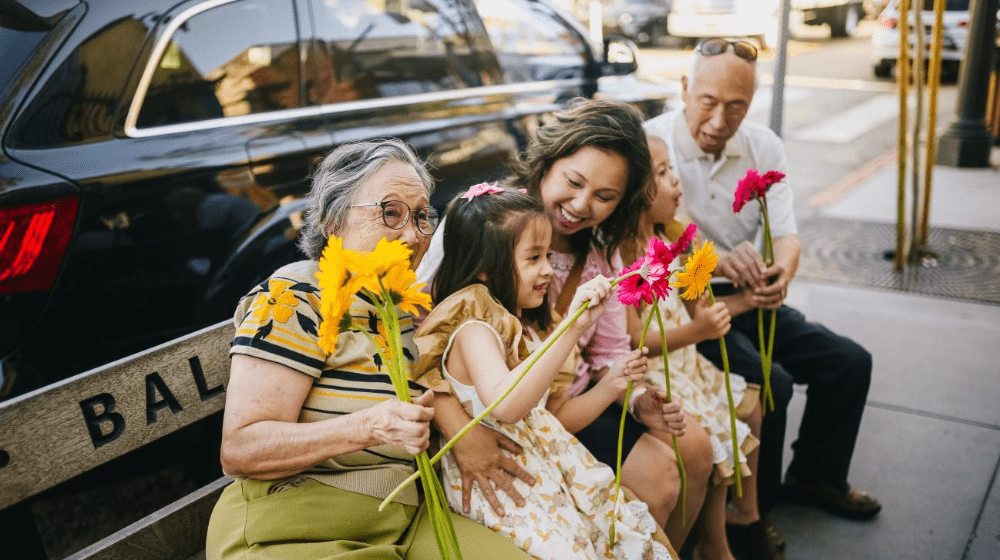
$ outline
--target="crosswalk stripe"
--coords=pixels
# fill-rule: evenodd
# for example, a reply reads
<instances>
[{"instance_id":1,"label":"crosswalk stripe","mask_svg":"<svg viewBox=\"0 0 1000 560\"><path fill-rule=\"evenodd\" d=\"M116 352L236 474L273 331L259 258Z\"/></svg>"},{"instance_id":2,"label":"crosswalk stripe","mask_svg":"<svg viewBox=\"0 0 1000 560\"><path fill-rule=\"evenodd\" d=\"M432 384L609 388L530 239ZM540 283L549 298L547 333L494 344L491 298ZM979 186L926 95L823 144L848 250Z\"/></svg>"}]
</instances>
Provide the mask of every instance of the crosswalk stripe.
<instances>
[{"instance_id":1,"label":"crosswalk stripe","mask_svg":"<svg viewBox=\"0 0 1000 560\"><path fill-rule=\"evenodd\" d=\"M851 142L871 130L895 119L898 115L899 97L889 94L884 94L872 98L849 109L839 113L810 126L798 130L791 135L794 140L812 142L820 142L846 144Z\"/></svg>"}]
</instances>

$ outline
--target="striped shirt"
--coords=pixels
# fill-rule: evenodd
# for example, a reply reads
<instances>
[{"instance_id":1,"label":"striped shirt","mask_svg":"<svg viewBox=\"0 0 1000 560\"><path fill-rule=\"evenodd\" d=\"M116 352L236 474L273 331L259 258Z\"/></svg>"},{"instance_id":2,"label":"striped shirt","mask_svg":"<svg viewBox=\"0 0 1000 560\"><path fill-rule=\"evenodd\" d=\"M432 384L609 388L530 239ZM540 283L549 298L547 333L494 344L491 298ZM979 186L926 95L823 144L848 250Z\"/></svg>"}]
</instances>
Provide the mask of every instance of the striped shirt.
<instances>
[{"instance_id":1,"label":"striped shirt","mask_svg":"<svg viewBox=\"0 0 1000 560\"><path fill-rule=\"evenodd\" d=\"M319 348L318 326L321 320L320 292L316 284L317 261L301 261L283 267L255 288L240 301L235 314L236 335L230 354L241 354L278 363L315 379L299 415L299 422L314 422L346 415L397 397L390 379L384 371L375 348L363 333L350 331L340 334L335 352L328 355ZM330 458L302 473L330 486L379 498L383 498L416 469L413 456L398 447L382 444L367 449ZM373 306L359 296L350 310L356 323L378 339L380 322ZM410 368L417 357L417 349L414 343L412 317L400 313L400 323L404 352L409 354ZM415 485L410 485L396 500L407 505L418 505L418 497ZM416 397L424 390L418 385L410 381L410 393Z\"/></svg>"}]
</instances>

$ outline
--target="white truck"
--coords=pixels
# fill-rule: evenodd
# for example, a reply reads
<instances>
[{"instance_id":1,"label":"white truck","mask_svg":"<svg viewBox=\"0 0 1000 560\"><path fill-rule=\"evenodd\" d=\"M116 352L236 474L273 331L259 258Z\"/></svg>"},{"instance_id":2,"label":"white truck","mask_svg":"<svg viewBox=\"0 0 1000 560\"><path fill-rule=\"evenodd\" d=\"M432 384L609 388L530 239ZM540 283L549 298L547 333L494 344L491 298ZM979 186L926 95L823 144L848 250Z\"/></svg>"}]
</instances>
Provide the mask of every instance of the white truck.
<instances>
[{"instance_id":1,"label":"white truck","mask_svg":"<svg viewBox=\"0 0 1000 560\"><path fill-rule=\"evenodd\" d=\"M695 40L706 37L755 37L763 47L773 46L777 43L778 20L780 0L674 0L667 20L667 28L670 35ZM852 35L864 13L862 0L791 0L790 23L803 23L809 25L829 24L833 37L844 37Z\"/></svg>"}]
</instances>

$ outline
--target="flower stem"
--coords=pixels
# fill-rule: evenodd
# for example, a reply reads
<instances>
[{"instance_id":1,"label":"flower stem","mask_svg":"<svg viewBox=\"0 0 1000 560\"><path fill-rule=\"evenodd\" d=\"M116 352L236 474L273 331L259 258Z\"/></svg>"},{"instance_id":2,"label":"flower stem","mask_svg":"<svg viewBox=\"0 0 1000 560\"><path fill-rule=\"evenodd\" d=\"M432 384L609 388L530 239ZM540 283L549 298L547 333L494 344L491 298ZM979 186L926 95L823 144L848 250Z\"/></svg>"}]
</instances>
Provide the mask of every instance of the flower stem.
<instances>
[{"instance_id":1,"label":"flower stem","mask_svg":"<svg viewBox=\"0 0 1000 560\"><path fill-rule=\"evenodd\" d=\"M656 317L661 337L662 354L664 365L665 382L667 401L672 403L671 387L669 375L668 350L664 325L657 301L653 306L653 312ZM687 477L684 465L679 449L676 435L671 434L673 448L675 453L675 459L679 471L681 488L680 494L681 498L681 503L682 525L686 525L686 517Z\"/></svg>"},{"instance_id":2,"label":"flower stem","mask_svg":"<svg viewBox=\"0 0 1000 560\"><path fill-rule=\"evenodd\" d=\"M439 481L426 453L421 451L415 458L417 469L416 475L420 478L427 504L428 514L442 560L449 560L453 557L462 560L461 554L445 497ZM390 294L382 287L381 297L372 298L378 304L376 308L385 330L388 359L381 351L373 336L365 330L361 330L370 340L385 363L387 373L394 387L398 399L403 402L413 402L409 389L406 363L403 358L401 330L397 311L392 302Z\"/></svg>"},{"instance_id":3,"label":"flower stem","mask_svg":"<svg viewBox=\"0 0 1000 560\"><path fill-rule=\"evenodd\" d=\"M728 400L730 417L731 436L733 448L734 474L736 489L736 495L742 498L742 468L739 453L739 448L736 425L736 412L730 382L730 371L727 350L724 337L719 337L720 349L724 367L724 377ZM710 283L707 287L710 298L712 304L715 305L715 298Z\"/></svg>"},{"instance_id":4,"label":"flower stem","mask_svg":"<svg viewBox=\"0 0 1000 560\"><path fill-rule=\"evenodd\" d=\"M610 524L609 541L613 547L616 535L615 526L620 495L621 467L622 462L624 429L628 405L633 389L633 382L629 380L624 398L624 405L622 408L617 444L616 469L616 473L614 489L614 505ZM638 344L638 348L642 349L653 316L651 313L644 324L640 339Z\"/></svg>"},{"instance_id":5,"label":"flower stem","mask_svg":"<svg viewBox=\"0 0 1000 560\"><path fill-rule=\"evenodd\" d=\"M770 383L776 310L772 310L771 316L770 333L767 345L765 346L764 339L763 310L758 307L758 325L763 383L761 399L762 403L762 412L766 413L770 402L770 411L774 410L774 402L772 388ZM775 258L766 198L758 198L761 206L764 229L764 258L768 265L773 265Z\"/></svg>"}]
</instances>

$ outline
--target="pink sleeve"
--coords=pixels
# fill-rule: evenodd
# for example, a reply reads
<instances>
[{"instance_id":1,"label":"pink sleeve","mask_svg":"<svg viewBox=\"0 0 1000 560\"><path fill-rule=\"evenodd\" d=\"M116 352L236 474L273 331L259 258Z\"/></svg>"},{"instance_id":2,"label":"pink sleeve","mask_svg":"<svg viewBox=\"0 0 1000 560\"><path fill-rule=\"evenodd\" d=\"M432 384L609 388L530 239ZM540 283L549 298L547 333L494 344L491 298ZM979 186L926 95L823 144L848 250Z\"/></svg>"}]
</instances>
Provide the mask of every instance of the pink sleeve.
<instances>
[{"instance_id":1,"label":"pink sleeve","mask_svg":"<svg viewBox=\"0 0 1000 560\"><path fill-rule=\"evenodd\" d=\"M575 396L585 389L591 377L592 373L612 364L620 357L631 350L631 343L627 331L626 309L613 295L606 304L604 312L595 324L580 340L578 344L581 349L581 359L577 371L577 378L567 393ZM588 255L588 259L581 277L580 283L588 281L600 274L613 279L623 267L619 256L616 252L612 259L613 269L608 265L600 251L592 250Z\"/></svg>"}]
</instances>

